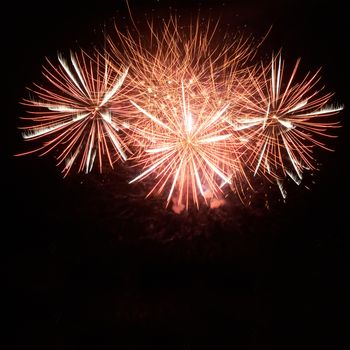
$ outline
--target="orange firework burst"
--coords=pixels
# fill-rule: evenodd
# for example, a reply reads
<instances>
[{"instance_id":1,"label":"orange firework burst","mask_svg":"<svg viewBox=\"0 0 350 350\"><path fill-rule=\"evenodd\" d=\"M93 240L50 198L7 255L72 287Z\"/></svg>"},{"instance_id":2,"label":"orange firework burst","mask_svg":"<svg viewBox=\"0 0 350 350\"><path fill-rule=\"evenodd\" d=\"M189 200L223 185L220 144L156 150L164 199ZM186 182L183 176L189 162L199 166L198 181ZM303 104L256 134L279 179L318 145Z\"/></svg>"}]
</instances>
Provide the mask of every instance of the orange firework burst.
<instances>
[{"instance_id":1,"label":"orange firework burst","mask_svg":"<svg viewBox=\"0 0 350 350\"><path fill-rule=\"evenodd\" d=\"M218 23L196 21L187 26L181 26L176 17L170 17L169 21L161 24L160 29L156 30L154 22L148 22L148 33L141 37L129 31L125 36L116 28L118 39L117 43L109 36L108 41L114 56L119 62L127 53L130 79L139 91L131 97L131 102L137 112L131 125L131 140L140 150L133 160L144 169L132 182L154 175L157 181L148 194L167 192L167 206L172 199L176 206L187 208L191 200L198 208L201 196L206 203L209 197L217 198L222 194L221 187L226 183L231 184L232 188L238 188L244 175L240 161L240 141L236 138L227 120L232 112L231 106L237 97L247 73L245 65L254 54L253 45L241 36L233 38L226 33L219 33Z\"/></svg>"},{"instance_id":2,"label":"orange firework burst","mask_svg":"<svg viewBox=\"0 0 350 350\"><path fill-rule=\"evenodd\" d=\"M167 103L155 116L133 101L131 102L143 115L154 123L154 128L137 129L136 133L142 138L145 145L144 155L137 161L146 169L140 174L132 182L145 178L152 173L156 175L156 183L150 193L158 189L159 193L165 189L167 184L171 184L167 199L167 205L177 189L177 206L185 205L187 209L191 193L192 199L198 208L199 203L198 198L200 194L205 199L212 196L217 197L223 184L230 183L235 164L229 151L232 134L229 130L230 126L223 118L227 111L228 104L224 105L218 110L213 110L210 103L203 98L203 104L198 103L199 95L197 99L197 103L192 106L185 89L184 82L182 82L181 89L177 97L176 103Z\"/></svg>"},{"instance_id":3,"label":"orange firework burst","mask_svg":"<svg viewBox=\"0 0 350 350\"><path fill-rule=\"evenodd\" d=\"M276 179L284 197L285 195L279 180L288 174L298 185L302 179L304 169L315 169L315 160L313 156L313 150L314 146L330 149L317 137L331 137L329 130L338 126L338 122L329 121L325 117L331 116L342 110L342 106L336 107L327 104L333 94L328 93L321 96L316 86L320 79L318 70L314 75L307 74L301 82L294 82L300 60L298 59L288 80L284 83L283 79L284 63L279 53L276 57L272 56L272 63L267 67L262 67L261 75L250 74L251 87L246 94L241 94L237 109L239 116L235 119L234 129L245 133L244 138L251 152L247 161L253 169L254 174L260 173L268 177Z\"/></svg>"},{"instance_id":4,"label":"orange firework burst","mask_svg":"<svg viewBox=\"0 0 350 350\"><path fill-rule=\"evenodd\" d=\"M127 148L119 134L124 122L119 117L126 114L128 105L123 86L129 68L115 68L106 54L104 57L96 53L93 58L82 51L78 54L70 53L70 62L58 55L59 66L56 66L48 60L48 66L44 67L43 74L50 87L44 87L37 85L31 90L37 99L27 99L22 103L29 107L31 116L22 119L33 122L31 126L25 127L22 134L25 140L45 139L44 144L31 152L38 152L43 155L57 148L60 152L57 158L58 164L65 163L63 173L67 176L74 163L78 163L78 171L90 172L97 157L100 171L102 171L103 159L107 157L109 164L113 167L114 157L125 160Z\"/></svg>"}]
</instances>

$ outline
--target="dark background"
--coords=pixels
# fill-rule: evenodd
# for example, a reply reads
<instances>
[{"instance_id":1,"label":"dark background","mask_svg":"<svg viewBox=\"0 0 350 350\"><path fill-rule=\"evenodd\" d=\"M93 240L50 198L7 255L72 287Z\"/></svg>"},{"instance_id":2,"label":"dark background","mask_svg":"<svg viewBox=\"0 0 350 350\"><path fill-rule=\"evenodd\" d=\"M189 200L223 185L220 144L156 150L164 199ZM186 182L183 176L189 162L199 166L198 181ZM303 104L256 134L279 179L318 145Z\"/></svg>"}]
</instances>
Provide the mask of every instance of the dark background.
<instances>
[{"instance_id":1,"label":"dark background","mask_svg":"<svg viewBox=\"0 0 350 350\"><path fill-rule=\"evenodd\" d=\"M267 54L282 47L287 63L293 64L297 57L302 56L301 69L305 72L322 67L322 79L327 91L337 92L333 100L346 106L340 116L343 127L336 132L340 136L332 142L335 153L320 152L320 171L314 173L310 191L292 185L286 204L270 195L270 210L264 206L265 198L256 197L252 207L244 207L234 198L227 207L215 211L206 209L177 216L155 199L143 201L144 185L127 186L128 169L121 166L104 174L74 175L63 180L52 156L41 158L31 156L18 158L13 155L26 149L17 128L25 111L19 102L27 93L25 87L41 80L41 67L45 56L54 58L58 50L66 53L71 48L100 46L103 28L111 25L114 18L128 17L124 1L62 1L12 3L2 10L2 58L3 88L2 133L3 223L2 233L3 247L6 321L10 343L5 349L117 349L260 349L306 347L317 350L325 346L334 349L347 348L349 328L349 272L348 207L349 193L347 165L349 160L348 75L348 16L342 1L218 1L129 1L135 18L143 18L144 13L167 17L169 5L188 16L201 8L213 17L221 15L223 23L260 37L274 25L261 53Z\"/></svg>"}]
</instances>

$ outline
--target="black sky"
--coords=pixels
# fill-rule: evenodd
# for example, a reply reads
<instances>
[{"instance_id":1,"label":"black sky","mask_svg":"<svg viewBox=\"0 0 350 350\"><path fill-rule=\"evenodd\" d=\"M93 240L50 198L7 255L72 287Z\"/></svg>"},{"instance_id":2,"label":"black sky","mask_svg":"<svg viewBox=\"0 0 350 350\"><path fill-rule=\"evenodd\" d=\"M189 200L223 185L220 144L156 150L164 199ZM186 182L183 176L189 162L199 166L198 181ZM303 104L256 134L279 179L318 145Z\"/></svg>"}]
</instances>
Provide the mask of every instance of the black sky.
<instances>
[{"instance_id":1,"label":"black sky","mask_svg":"<svg viewBox=\"0 0 350 350\"><path fill-rule=\"evenodd\" d=\"M205 209L182 216L174 215L155 200L142 201L143 186L127 186L128 170L122 167L104 174L78 175L63 179L52 157L12 157L26 148L17 129L25 111L19 103L27 94L26 87L41 79L41 66L46 56L54 58L58 51L68 52L69 48L101 46L102 30L113 23L113 18L122 19L128 16L124 1L64 1L13 3L3 9L2 50L4 80L3 85L3 194L4 282L8 292L7 324L11 329L11 349L28 349L42 347L46 349L267 349L300 346L319 349L325 346L336 349L347 341L349 318L349 263L348 216L349 184L347 171L349 159L348 77L347 30L349 18L342 1L243 1L129 1L136 20L145 13L166 18L169 6L186 16L200 9L213 17L218 16L232 27L260 37L273 25L262 52L268 55L281 47L290 65L300 56L303 72L322 68L322 79L327 91L335 91L334 101L345 105L345 109L340 115L343 127L336 132L340 136L331 142L336 152L320 153L321 170L314 175L311 191L294 186L286 203L272 199L270 210L265 209L261 197L252 208L244 208L238 202L216 212Z\"/></svg>"}]
</instances>

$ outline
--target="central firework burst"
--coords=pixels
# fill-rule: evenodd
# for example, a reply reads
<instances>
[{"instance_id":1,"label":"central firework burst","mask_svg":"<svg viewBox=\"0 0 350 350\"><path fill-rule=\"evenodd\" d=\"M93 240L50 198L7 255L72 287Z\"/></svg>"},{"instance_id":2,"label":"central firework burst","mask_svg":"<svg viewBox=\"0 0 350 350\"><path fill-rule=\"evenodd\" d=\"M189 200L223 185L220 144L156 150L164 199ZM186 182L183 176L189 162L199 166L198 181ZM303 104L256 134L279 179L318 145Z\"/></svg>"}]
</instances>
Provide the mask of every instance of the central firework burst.
<instances>
[{"instance_id":1,"label":"central firework burst","mask_svg":"<svg viewBox=\"0 0 350 350\"><path fill-rule=\"evenodd\" d=\"M218 197L223 185L231 182L231 176L237 166L232 156L233 140L229 125L224 118L230 104L223 104L218 110L214 110L212 102L197 94L195 103L191 104L189 98L191 86L186 87L182 80L180 92L164 103L156 115L151 113L133 101L131 102L142 114L146 118L151 121L152 127L144 128L135 128L134 137L138 138L139 144L143 144L144 152L138 159L138 163L143 166L145 170L130 182L143 179L152 174L156 178L156 182L149 194L155 191L161 192L168 187L167 206L172 198L176 198L175 204L179 206L184 205L187 209L190 199L199 207L199 196L203 197L206 202L208 198ZM202 103L198 102L202 99Z\"/></svg>"},{"instance_id":2,"label":"central firework burst","mask_svg":"<svg viewBox=\"0 0 350 350\"><path fill-rule=\"evenodd\" d=\"M233 120L234 106L247 75L247 64L254 55L253 42L240 36L233 36L221 31L217 22L197 20L182 26L176 16L171 16L168 21L157 23L151 21L147 23L147 30L123 33L116 27L118 41L111 37L107 39L114 57L118 62L128 58L125 64L130 65L129 78L138 91L130 99L138 114L134 113L128 136L136 151L133 160L144 169L132 182L154 176L155 182L149 194L167 192L167 205L173 200L175 206L188 208L190 201L198 207L202 197L207 204L209 198L219 198L222 194L221 187L228 182L234 190L240 187L244 173L240 164L241 143L227 120Z\"/></svg>"}]
</instances>

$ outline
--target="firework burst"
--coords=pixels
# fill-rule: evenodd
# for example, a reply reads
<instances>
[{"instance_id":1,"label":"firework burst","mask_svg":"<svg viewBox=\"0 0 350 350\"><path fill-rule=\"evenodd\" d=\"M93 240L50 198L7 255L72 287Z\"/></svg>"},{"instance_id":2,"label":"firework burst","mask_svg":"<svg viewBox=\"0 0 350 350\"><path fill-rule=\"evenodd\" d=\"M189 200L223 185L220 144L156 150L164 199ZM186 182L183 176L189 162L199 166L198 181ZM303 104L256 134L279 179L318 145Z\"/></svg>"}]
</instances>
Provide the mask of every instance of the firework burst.
<instances>
[{"instance_id":1,"label":"firework burst","mask_svg":"<svg viewBox=\"0 0 350 350\"><path fill-rule=\"evenodd\" d=\"M250 73L250 87L245 94L240 95L241 99L238 103L234 129L243 133L247 146L250 150L247 162L253 169L254 175L260 173L267 177L276 179L284 197L286 193L282 190L280 180L287 175L293 179L298 185L301 181L304 169L316 169L316 161L313 155L313 149L315 146L330 150L320 139L327 137L332 137L330 130L339 126L337 122L330 121L326 118L337 113L342 110L341 106L337 107L327 104L332 96L330 93L322 95L316 87L320 79L319 71L312 75L308 73L301 82L295 82L300 59L298 59L290 76L286 81L283 80L284 64L280 54L272 58L272 63L267 67L262 67L262 71L259 75Z\"/></svg>"},{"instance_id":2,"label":"firework burst","mask_svg":"<svg viewBox=\"0 0 350 350\"><path fill-rule=\"evenodd\" d=\"M113 56L117 62L128 56L126 64L130 66L129 78L136 88L130 102L136 109L129 130L129 141L137 151L133 159L145 170L131 182L154 176L156 181L149 194L156 192L160 193L168 191L167 206L171 200L177 205L187 207L191 201L198 207L201 197L207 203L209 197L216 198L222 194L221 187L228 182L237 193L245 177L239 158L241 153L240 140L234 137L235 132L230 130L230 125L227 121L232 110L231 106L240 93L238 89L248 75L246 66L256 52L256 45L242 36L233 36L221 31L218 22L196 20L186 25L181 25L176 15L159 24L152 21L147 21L147 30L140 36L140 31L123 33L116 27L117 40L111 37L106 38Z\"/></svg>"},{"instance_id":3,"label":"firework burst","mask_svg":"<svg viewBox=\"0 0 350 350\"><path fill-rule=\"evenodd\" d=\"M97 53L92 57L82 51L78 53L70 53L70 60L66 60L62 55L58 55L58 66L48 60L48 65L42 70L49 87L36 86L31 91L35 98L24 100L23 104L31 109L27 112L32 116L23 119L31 122L31 126L23 127L23 138L27 140L44 139L43 145L27 153L38 152L42 155L54 150L60 150L56 160L58 164L64 163L63 173L67 175L75 163L80 171L90 172L97 158L99 167L102 172L103 162L106 158L111 168L116 159L126 160L126 153L128 149L120 135L124 120L121 116L126 115L128 105L123 84L128 72L128 68L118 68L111 63L108 55L102 56Z\"/></svg>"},{"instance_id":4,"label":"firework burst","mask_svg":"<svg viewBox=\"0 0 350 350\"><path fill-rule=\"evenodd\" d=\"M136 132L144 145L144 151L142 156L138 158L138 164L143 166L144 171L135 178L131 182L143 179L152 175L157 180L149 194L156 192L160 193L168 189L167 206L173 198L175 205L188 208L190 200L199 207L199 196L206 200L212 197L218 197L224 184L232 182L232 174L238 167L230 151L233 146L231 127L226 121L224 117L230 104L223 104L220 109L214 110L209 101L203 96L197 96L194 104L188 97L190 88L185 89L185 84L181 81L181 89L176 98L167 103L164 102L156 116L133 101L130 102L139 110L143 117L148 119L154 124L152 128L137 128ZM201 97L204 103L198 102Z\"/></svg>"}]
</instances>

